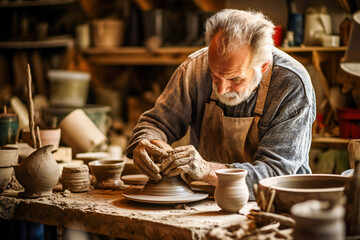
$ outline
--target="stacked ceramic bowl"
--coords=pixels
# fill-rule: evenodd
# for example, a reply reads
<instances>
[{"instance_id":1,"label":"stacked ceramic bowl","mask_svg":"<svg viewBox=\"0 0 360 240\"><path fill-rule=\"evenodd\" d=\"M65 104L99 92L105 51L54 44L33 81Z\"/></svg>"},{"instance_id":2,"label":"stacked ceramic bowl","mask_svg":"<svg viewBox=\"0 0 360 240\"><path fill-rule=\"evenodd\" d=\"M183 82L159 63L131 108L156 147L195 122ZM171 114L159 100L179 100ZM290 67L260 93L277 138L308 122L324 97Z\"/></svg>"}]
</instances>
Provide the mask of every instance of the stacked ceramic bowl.
<instances>
[{"instance_id":1,"label":"stacked ceramic bowl","mask_svg":"<svg viewBox=\"0 0 360 240\"><path fill-rule=\"evenodd\" d=\"M70 164L63 167L62 176L62 177L61 181L63 186L63 190L69 189L72 192L84 192L89 190L90 188L90 184L89 169L87 165L83 164Z\"/></svg>"},{"instance_id":2,"label":"stacked ceramic bowl","mask_svg":"<svg viewBox=\"0 0 360 240\"><path fill-rule=\"evenodd\" d=\"M1 149L0 152L0 193L4 192L6 189L10 181L14 171L12 165L17 163L18 159L18 150L16 149Z\"/></svg>"}]
</instances>

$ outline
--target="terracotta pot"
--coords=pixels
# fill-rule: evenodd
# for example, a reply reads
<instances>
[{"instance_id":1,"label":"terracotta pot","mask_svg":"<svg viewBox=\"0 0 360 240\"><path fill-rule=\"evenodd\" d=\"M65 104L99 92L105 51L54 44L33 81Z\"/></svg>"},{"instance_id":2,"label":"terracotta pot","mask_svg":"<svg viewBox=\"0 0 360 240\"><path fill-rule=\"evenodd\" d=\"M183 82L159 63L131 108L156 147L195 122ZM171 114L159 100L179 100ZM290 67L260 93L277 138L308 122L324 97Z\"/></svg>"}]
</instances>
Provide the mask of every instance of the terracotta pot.
<instances>
[{"instance_id":1,"label":"terracotta pot","mask_svg":"<svg viewBox=\"0 0 360 240\"><path fill-rule=\"evenodd\" d=\"M98 160L96 161L92 161L88 164L92 172L96 178L95 185L94 183L95 188L108 189L113 189L120 188L124 186L124 184L120 177L125 165L125 161L123 160Z\"/></svg>"},{"instance_id":2,"label":"terracotta pot","mask_svg":"<svg viewBox=\"0 0 360 240\"><path fill-rule=\"evenodd\" d=\"M61 130L60 128L57 128L53 129L40 129L40 138L43 146L48 145L53 145L52 151L57 150L59 146L61 135ZM23 141L31 145L30 135L30 131L28 129L24 129L22 132L22 135Z\"/></svg>"},{"instance_id":3,"label":"terracotta pot","mask_svg":"<svg viewBox=\"0 0 360 240\"><path fill-rule=\"evenodd\" d=\"M223 210L227 212L238 212L241 208L245 206L248 200L249 196L249 191L245 181L245 178L247 174L247 170L241 169L221 169L216 171L216 175L218 176L218 183L215 189L214 198L215 196L215 201L219 207Z\"/></svg>"},{"instance_id":4,"label":"terracotta pot","mask_svg":"<svg viewBox=\"0 0 360 240\"><path fill-rule=\"evenodd\" d=\"M18 194L23 197L34 197L47 196L52 194L52 190L59 180L60 171L59 167L51 153L52 145L47 145L41 148L40 148L34 152L25 159L18 165L12 165L15 169L15 175L19 183L24 187L25 191Z\"/></svg>"},{"instance_id":5,"label":"terracotta pot","mask_svg":"<svg viewBox=\"0 0 360 240\"><path fill-rule=\"evenodd\" d=\"M270 191L275 189L275 195L273 203L274 211L278 213L289 212L291 207L295 204L303 201L310 200L335 201L343 196L344 189L345 185L349 179L348 177L332 174L304 174L300 175L290 175L266 178L259 181L257 198L259 206L263 205L260 201L259 195L266 197L271 195ZM267 209L261 209L265 211Z\"/></svg>"}]
</instances>

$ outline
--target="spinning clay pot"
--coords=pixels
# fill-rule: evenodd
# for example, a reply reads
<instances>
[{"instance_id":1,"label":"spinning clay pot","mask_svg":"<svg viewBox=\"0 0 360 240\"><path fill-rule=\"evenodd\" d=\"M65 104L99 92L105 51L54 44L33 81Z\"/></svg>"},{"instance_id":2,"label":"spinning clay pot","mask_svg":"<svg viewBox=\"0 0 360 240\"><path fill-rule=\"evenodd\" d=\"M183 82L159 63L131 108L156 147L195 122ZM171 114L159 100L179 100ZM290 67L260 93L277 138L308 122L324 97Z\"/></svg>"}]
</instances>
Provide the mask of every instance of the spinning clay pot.
<instances>
[{"instance_id":1,"label":"spinning clay pot","mask_svg":"<svg viewBox=\"0 0 360 240\"><path fill-rule=\"evenodd\" d=\"M47 145L41 148L40 148L34 152L22 161L20 165L12 165L15 169L15 174L16 178L20 184L24 187L25 191L18 194L23 197L34 197L47 196L52 194L52 190L58 182L60 173L58 165L55 160L51 153L52 145Z\"/></svg>"},{"instance_id":2,"label":"spinning clay pot","mask_svg":"<svg viewBox=\"0 0 360 240\"><path fill-rule=\"evenodd\" d=\"M157 182L149 181L148 181L144 187L141 192L146 195L153 196L169 196L178 197L182 196L191 195L194 193L186 183L181 179L180 175L172 177L162 176L161 180Z\"/></svg>"}]
</instances>

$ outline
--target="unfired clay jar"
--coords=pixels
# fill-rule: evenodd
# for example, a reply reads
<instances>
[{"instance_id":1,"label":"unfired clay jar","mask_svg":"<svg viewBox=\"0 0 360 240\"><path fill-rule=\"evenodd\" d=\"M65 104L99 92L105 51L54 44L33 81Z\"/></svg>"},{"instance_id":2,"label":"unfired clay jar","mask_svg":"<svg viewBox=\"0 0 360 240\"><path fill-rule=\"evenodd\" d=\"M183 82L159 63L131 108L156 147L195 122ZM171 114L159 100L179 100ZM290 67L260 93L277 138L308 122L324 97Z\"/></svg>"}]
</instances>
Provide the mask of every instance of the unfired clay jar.
<instances>
[{"instance_id":1,"label":"unfired clay jar","mask_svg":"<svg viewBox=\"0 0 360 240\"><path fill-rule=\"evenodd\" d=\"M51 153L52 145L47 145L40 148L34 152L25 159L18 165L14 165L16 178L20 184L24 187L25 191L18 194L23 197L34 197L47 196L52 194L52 190L58 182L60 173L59 167L57 163Z\"/></svg>"},{"instance_id":2,"label":"unfired clay jar","mask_svg":"<svg viewBox=\"0 0 360 240\"><path fill-rule=\"evenodd\" d=\"M70 164L63 167L62 174L61 182L64 190L68 189L72 192L85 192L89 190L90 188L90 182L89 169L87 165L83 164Z\"/></svg>"},{"instance_id":3,"label":"unfired clay jar","mask_svg":"<svg viewBox=\"0 0 360 240\"><path fill-rule=\"evenodd\" d=\"M241 169L221 169L216 171L216 175L218 176L218 183L216 187L214 195L215 201L219 207L223 210L227 212L238 212L241 208L245 206L248 200L249 196L249 191L245 181L245 178L247 174L247 170Z\"/></svg>"}]
</instances>

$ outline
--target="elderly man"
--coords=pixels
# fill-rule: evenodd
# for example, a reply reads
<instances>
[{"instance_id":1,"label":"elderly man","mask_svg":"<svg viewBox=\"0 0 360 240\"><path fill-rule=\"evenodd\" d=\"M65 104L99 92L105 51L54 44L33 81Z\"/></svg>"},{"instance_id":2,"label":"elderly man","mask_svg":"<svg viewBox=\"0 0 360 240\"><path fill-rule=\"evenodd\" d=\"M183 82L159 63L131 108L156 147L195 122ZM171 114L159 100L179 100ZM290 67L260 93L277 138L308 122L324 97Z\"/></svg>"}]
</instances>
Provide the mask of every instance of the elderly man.
<instances>
[{"instance_id":1,"label":"elderly man","mask_svg":"<svg viewBox=\"0 0 360 240\"><path fill-rule=\"evenodd\" d=\"M246 181L250 191L250 199L254 201L253 184L264 178L282 175L311 173L308 161L308 157L311 141L312 124L316 115L314 90L308 73L300 63L273 46L272 34L274 26L263 14L255 12L225 9L210 17L206 23L205 38L209 46L192 54L176 70L153 108L143 114L135 128L127 149L127 156L134 159L134 164L153 180L161 180L161 174L171 176L182 174L195 180L203 180L215 186L217 182L216 170L224 168L239 168L248 170ZM169 145L183 137L187 131L190 126L190 145L178 147L173 149ZM152 159L162 159L162 165L156 165Z\"/></svg>"}]
</instances>

